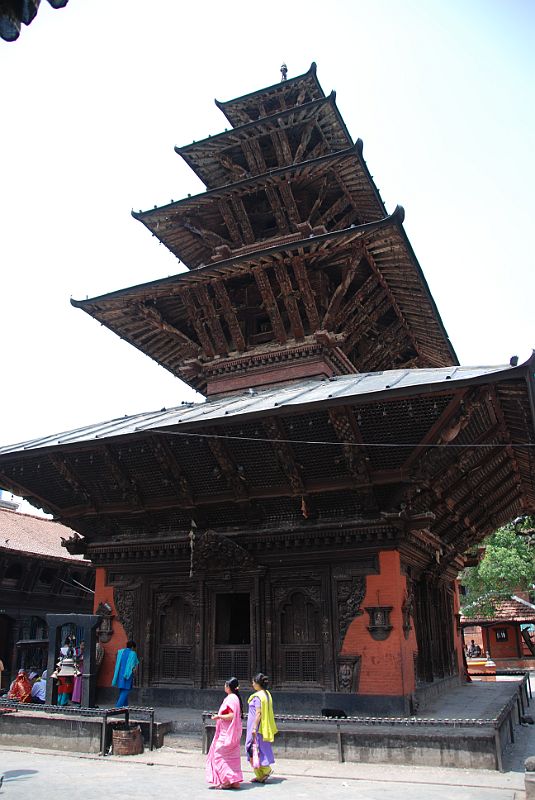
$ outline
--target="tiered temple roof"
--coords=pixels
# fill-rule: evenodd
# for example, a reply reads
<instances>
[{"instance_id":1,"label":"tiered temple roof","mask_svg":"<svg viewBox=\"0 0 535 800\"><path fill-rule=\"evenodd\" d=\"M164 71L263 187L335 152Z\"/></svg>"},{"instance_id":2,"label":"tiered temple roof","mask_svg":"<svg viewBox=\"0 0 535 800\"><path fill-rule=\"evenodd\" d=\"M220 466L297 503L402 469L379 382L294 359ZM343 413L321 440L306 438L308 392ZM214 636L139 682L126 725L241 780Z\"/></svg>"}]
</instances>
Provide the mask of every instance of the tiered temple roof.
<instances>
[{"instance_id":1,"label":"tiered temple roof","mask_svg":"<svg viewBox=\"0 0 535 800\"><path fill-rule=\"evenodd\" d=\"M187 559L190 523L238 537L251 549L311 548L317 553L359 548L365 553L397 547L406 563L452 577L466 548L515 515L535 512L534 359L521 366L460 368L404 228L402 208L388 216L362 157L362 143L353 146L332 97L325 98L313 66L307 74L219 105L235 129L178 150L209 188L204 194L135 215L190 268L181 274L73 303L208 397L205 402L119 420L0 450L0 484L45 506L84 536L92 560L147 558L165 563L173 552Z\"/></svg>"},{"instance_id":2,"label":"tiered temple roof","mask_svg":"<svg viewBox=\"0 0 535 800\"><path fill-rule=\"evenodd\" d=\"M213 394L313 376L320 377L402 367L440 367L458 363L421 270L403 229L403 208L388 216L362 155L362 141L353 144L331 94L326 99L313 66L307 74L219 105L236 128L176 150L209 187L205 193L134 215L187 266L190 272L72 304L81 308L202 393Z\"/></svg>"}]
</instances>

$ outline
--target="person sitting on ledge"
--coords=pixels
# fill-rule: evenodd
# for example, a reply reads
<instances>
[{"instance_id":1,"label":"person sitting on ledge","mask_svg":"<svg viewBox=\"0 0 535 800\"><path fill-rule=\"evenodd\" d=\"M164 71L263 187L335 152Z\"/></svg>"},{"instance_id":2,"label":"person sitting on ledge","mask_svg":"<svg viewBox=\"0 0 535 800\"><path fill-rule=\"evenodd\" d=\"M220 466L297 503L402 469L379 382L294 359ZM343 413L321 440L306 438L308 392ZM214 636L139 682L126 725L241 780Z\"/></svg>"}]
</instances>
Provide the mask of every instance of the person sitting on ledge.
<instances>
[{"instance_id":1,"label":"person sitting on ledge","mask_svg":"<svg viewBox=\"0 0 535 800\"><path fill-rule=\"evenodd\" d=\"M12 683L8 695L8 699L15 700L21 703L29 703L31 700L31 684L25 669L20 669L16 677Z\"/></svg>"},{"instance_id":2,"label":"person sitting on ledge","mask_svg":"<svg viewBox=\"0 0 535 800\"><path fill-rule=\"evenodd\" d=\"M479 645L472 639L468 648L467 655L468 658L476 658L481 656L481 649Z\"/></svg>"},{"instance_id":3,"label":"person sitting on ledge","mask_svg":"<svg viewBox=\"0 0 535 800\"><path fill-rule=\"evenodd\" d=\"M38 704L45 704L46 700L46 669L41 676L38 675L34 681L31 690L31 702Z\"/></svg>"}]
</instances>

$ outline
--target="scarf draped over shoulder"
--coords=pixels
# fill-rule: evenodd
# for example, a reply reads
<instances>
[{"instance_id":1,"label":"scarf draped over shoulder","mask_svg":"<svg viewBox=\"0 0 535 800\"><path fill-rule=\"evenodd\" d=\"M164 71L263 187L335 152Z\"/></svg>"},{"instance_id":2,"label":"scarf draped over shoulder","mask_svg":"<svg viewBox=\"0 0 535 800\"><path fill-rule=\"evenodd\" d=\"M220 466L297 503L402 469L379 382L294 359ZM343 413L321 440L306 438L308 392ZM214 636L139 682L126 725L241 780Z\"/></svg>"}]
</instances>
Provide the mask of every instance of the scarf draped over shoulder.
<instances>
[{"instance_id":1,"label":"scarf draped over shoulder","mask_svg":"<svg viewBox=\"0 0 535 800\"><path fill-rule=\"evenodd\" d=\"M267 690L261 690L252 694L248 699L249 705L255 697L259 697L261 705L261 715L259 731L265 742L273 742L275 736L278 732L274 717L272 697Z\"/></svg>"}]
</instances>

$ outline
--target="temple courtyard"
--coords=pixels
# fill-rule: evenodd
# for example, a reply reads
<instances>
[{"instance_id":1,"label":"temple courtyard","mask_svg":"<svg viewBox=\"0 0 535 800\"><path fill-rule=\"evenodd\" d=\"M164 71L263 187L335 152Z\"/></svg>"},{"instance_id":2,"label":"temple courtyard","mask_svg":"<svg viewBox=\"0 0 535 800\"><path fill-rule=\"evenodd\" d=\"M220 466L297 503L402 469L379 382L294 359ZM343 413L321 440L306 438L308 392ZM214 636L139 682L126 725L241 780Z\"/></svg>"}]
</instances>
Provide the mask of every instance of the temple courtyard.
<instances>
[{"instance_id":1,"label":"temple courtyard","mask_svg":"<svg viewBox=\"0 0 535 800\"><path fill-rule=\"evenodd\" d=\"M199 752L164 749L139 756L103 758L37 750L24 752L3 747L0 751L4 782L0 795L8 800L26 800L30 797L47 800L78 795L90 800L113 798L186 797L190 800L208 797L214 790L209 789L204 778L204 757ZM245 781L240 792L251 798L255 792L277 798L321 798L357 797L361 800L486 800L524 800L524 778L523 767L513 753L508 771L503 773L486 770L463 770L438 768L353 764L319 760L303 761L281 760L277 762L275 775L268 785L262 786ZM522 729L517 749L535 749L535 734L531 726ZM244 771L244 777L250 780L252 772ZM533 746L526 747L529 739Z\"/></svg>"},{"instance_id":2,"label":"temple courtyard","mask_svg":"<svg viewBox=\"0 0 535 800\"><path fill-rule=\"evenodd\" d=\"M41 800L83 793L85 798L134 798L186 796L193 799L207 797L212 790L205 783L204 770L205 756L201 753L200 713L197 709L157 709L157 720L173 719L177 723L166 737L163 747L134 756L108 756L52 750L14 744L8 735L0 736L0 775L5 776L0 796L10 800L32 797ZM243 759L244 782L240 792L268 792L272 797L297 799L322 797L326 800L340 796L357 797L366 800L392 799L429 800L525 800L524 763L528 756L535 754L535 725L514 723L514 744L507 740L502 755L503 770L407 765L397 764L351 762L339 763L329 754L316 749L309 758L283 758L281 740L276 757L275 774L266 787L249 783L253 773ZM481 721L496 716L518 679L502 679L495 682L474 682L460 687L439 698L419 715L422 719L449 720L472 717ZM525 714L532 714L535 706L532 698ZM50 745L50 739L43 738L43 746Z\"/></svg>"}]
</instances>

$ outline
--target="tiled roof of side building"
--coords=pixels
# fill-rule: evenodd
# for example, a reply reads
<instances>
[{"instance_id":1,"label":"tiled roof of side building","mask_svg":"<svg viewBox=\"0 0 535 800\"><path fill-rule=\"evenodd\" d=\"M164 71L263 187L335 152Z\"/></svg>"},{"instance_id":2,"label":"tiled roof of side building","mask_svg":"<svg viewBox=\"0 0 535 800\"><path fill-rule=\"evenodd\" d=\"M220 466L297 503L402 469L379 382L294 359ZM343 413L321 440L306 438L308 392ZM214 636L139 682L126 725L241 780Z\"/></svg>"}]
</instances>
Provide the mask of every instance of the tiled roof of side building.
<instances>
[{"instance_id":1,"label":"tiled roof of side building","mask_svg":"<svg viewBox=\"0 0 535 800\"><path fill-rule=\"evenodd\" d=\"M513 597L502 600L497 603L495 612L491 617L485 618L475 616L461 617L461 623L466 624L471 623L475 624L482 623L486 624L504 622L535 622L535 606L519 598Z\"/></svg>"},{"instance_id":2,"label":"tiled roof of side building","mask_svg":"<svg viewBox=\"0 0 535 800\"><path fill-rule=\"evenodd\" d=\"M71 555L62 544L62 539L70 539L75 533L69 528L52 520L8 510L0 509L0 551L14 551L41 556L47 558L81 562L81 566L90 566L90 563L79 555Z\"/></svg>"}]
</instances>

